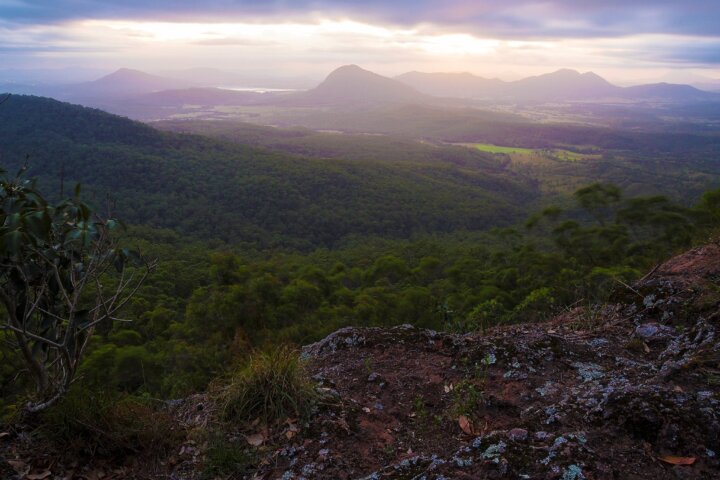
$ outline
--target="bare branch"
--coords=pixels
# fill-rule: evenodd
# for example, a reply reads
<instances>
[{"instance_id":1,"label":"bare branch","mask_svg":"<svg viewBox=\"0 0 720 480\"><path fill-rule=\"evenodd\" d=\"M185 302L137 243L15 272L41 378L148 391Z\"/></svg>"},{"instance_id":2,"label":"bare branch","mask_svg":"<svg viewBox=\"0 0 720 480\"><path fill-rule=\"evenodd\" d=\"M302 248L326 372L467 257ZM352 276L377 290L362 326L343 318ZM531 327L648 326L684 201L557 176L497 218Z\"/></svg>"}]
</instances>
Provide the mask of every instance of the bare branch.
<instances>
[{"instance_id":1,"label":"bare branch","mask_svg":"<svg viewBox=\"0 0 720 480\"><path fill-rule=\"evenodd\" d=\"M7 324L0 326L0 330L9 330L27 337L34 340L41 342L58 349L62 349L63 346L51 340L46 338L16 327L12 325Z\"/></svg>"}]
</instances>

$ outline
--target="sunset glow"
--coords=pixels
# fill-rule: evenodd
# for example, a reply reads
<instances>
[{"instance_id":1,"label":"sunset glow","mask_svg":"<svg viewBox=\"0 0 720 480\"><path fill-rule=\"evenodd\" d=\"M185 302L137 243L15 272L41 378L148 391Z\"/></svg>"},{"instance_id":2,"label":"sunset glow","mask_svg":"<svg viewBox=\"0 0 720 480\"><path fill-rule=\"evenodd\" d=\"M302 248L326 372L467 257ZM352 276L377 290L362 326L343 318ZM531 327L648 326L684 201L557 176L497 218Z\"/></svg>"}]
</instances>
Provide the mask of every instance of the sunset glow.
<instances>
[{"instance_id":1,"label":"sunset glow","mask_svg":"<svg viewBox=\"0 0 720 480\"><path fill-rule=\"evenodd\" d=\"M210 1L205 11L181 4L169 5L163 12L155 1L152 8L131 4L110 10L99 4L81 17L58 10L32 10L22 2L0 2L0 32L5 65L14 69L80 67L110 71L119 66L152 70L204 67L224 61L229 69L258 71L272 69L287 75L304 75L318 79L339 64L358 63L392 76L408 70L437 71L467 71L480 75L509 78L567 67L593 71L619 81L631 81L680 71L688 75L719 76L720 33L703 24L702 8L714 12L712 5L703 1L694 9L697 26L673 27L673 9L641 5L637 8L618 7L617 13L602 7L581 7L558 0L543 3L514 0L501 4L497 2L420 2L413 9L370 1L366 9L329 2L313 2L310 8L286 8L270 1L267 5L248 1L227 9Z\"/></svg>"}]
</instances>

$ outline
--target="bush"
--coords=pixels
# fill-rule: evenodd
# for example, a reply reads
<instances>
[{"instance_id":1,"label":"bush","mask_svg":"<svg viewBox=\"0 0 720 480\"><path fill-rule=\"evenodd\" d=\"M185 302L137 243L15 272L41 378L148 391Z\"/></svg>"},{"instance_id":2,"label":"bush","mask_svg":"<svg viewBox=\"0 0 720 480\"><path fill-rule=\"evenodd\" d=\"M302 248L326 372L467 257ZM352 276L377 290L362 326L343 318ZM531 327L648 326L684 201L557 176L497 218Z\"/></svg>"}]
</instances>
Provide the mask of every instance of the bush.
<instances>
[{"instance_id":1,"label":"bush","mask_svg":"<svg viewBox=\"0 0 720 480\"><path fill-rule=\"evenodd\" d=\"M112 458L120 458L133 454L148 454L155 457L161 457L177 447L183 437L182 430L167 412L159 411L140 399L125 395L102 393L95 393L79 388L73 388L60 402L41 413L39 432L60 450L73 457L79 458L82 454Z\"/></svg>"},{"instance_id":2,"label":"bush","mask_svg":"<svg viewBox=\"0 0 720 480\"><path fill-rule=\"evenodd\" d=\"M281 347L252 355L247 366L230 377L230 383L218 394L222 415L225 420L232 421L248 422L258 418L267 424L285 420L290 417L303 417L309 414L316 397L314 387L297 352L289 347Z\"/></svg>"}]
</instances>

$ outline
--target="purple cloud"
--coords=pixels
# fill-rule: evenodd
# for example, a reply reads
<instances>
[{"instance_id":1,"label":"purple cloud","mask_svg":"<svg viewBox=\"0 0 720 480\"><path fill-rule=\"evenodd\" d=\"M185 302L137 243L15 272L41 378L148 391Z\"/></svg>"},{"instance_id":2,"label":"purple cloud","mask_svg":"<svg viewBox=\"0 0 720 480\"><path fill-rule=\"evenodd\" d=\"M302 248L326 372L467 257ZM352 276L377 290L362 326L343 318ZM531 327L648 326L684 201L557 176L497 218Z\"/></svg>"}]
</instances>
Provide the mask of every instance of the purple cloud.
<instances>
[{"instance_id":1,"label":"purple cloud","mask_svg":"<svg viewBox=\"0 0 720 480\"><path fill-rule=\"evenodd\" d=\"M429 25L436 29L468 32L501 38L569 38L614 37L642 33L676 34L711 37L720 35L720 3L716 0L492 0L296 0L217 0L197 1L159 0L150 2L141 0L64 0L44 1L10 0L0 3L0 18L12 23L50 23L80 19L139 19L177 21L288 21L316 16L345 17L366 21L408 26Z\"/></svg>"}]
</instances>

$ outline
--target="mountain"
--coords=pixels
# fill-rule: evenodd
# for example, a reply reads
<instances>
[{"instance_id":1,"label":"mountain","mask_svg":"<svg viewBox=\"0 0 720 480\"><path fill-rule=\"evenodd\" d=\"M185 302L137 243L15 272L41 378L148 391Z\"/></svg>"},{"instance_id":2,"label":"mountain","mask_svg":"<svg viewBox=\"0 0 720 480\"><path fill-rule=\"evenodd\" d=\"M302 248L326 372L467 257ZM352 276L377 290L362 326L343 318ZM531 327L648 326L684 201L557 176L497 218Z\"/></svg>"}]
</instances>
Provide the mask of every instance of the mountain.
<instances>
[{"instance_id":1,"label":"mountain","mask_svg":"<svg viewBox=\"0 0 720 480\"><path fill-rule=\"evenodd\" d=\"M509 83L507 91L508 95L518 99L534 101L574 100L582 99L607 98L617 94L621 89L611 84L599 76L591 72L581 73L568 69L562 69L555 72L527 78Z\"/></svg>"},{"instance_id":2,"label":"mountain","mask_svg":"<svg viewBox=\"0 0 720 480\"><path fill-rule=\"evenodd\" d=\"M624 98L637 99L671 100L681 102L694 102L706 100L716 101L720 101L720 94L701 90L689 85L664 83L651 84L635 86L624 88L621 94Z\"/></svg>"},{"instance_id":3,"label":"mountain","mask_svg":"<svg viewBox=\"0 0 720 480\"><path fill-rule=\"evenodd\" d=\"M537 188L524 178L499 168L496 162L475 162L470 165L455 164L450 160L421 164L406 162L313 158L197 136L162 132L144 124L92 109L38 97L12 96L0 107L0 149L3 153L3 169L13 172L23 164L26 155L30 155L31 175L38 176L44 191L57 192L59 173L64 167L67 186L81 181L88 198L105 199L108 194L117 201L116 214L129 223L175 229L184 235L252 243L264 247L280 245L300 249L332 246L351 235L375 235L403 239L420 233L477 230L513 221L538 195Z\"/></svg>"},{"instance_id":4,"label":"mountain","mask_svg":"<svg viewBox=\"0 0 720 480\"><path fill-rule=\"evenodd\" d=\"M497 79L488 79L467 73L430 73L412 72L401 75L395 78L425 94L445 97L484 98L539 102L608 97L617 93L619 89L592 72L582 73L567 68L551 73L527 78L512 82L507 82Z\"/></svg>"},{"instance_id":5,"label":"mountain","mask_svg":"<svg viewBox=\"0 0 720 480\"><path fill-rule=\"evenodd\" d=\"M69 87L69 91L75 94L89 97L94 95L127 96L172 89L176 89L190 86L189 82L182 81L149 74L141 71L126 68L122 68L110 74L93 81L73 85Z\"/></svg>"},{"instance_id":6,"label":"mountain","mask_svg":"<svg viewBox=\"0 0 720 480\"><path fill-rule=\"evenodd\" d=\"M106 108L116 105L122 105L127 99L148 93L171 89L189 88L191 84L183 81L154 75L137 70L122 68L114 72L92 81L66 84L40 84L29 86L2 89L15 93L38 95L100 108Z\"/></svg>"},{"instance_id":7,"label":"mountain","mask_svg":"<svg viewBox=\"0 0 720 480\"><path fill-rule=\"evenodd\" d=\"M431 98L400 82L363 69L356 65L347 65L339 68L330 73L322 83L313 89L297 95L296 99L312 105L353 106L365 106L408 103L409 104L426 103L431 102Z\"/></svg>"},{"instance_id":8,"label":"mountain","mask_svg":"<svg viewBox=\"0 0 720 480\"><path fill-rule=\"evenodd\" d=\"M478 98L496 95L502 93L507 83L497 79L488 79L476 76L469 73L426 73L414 71L395 77L396 80L412 87L418 91L426 94L441 97L447 97Z\"/></svg>"},{"instance_id":9,"label":"mountain","mask_svg":"<svg viewBox=\"0 0 720 480\"><path fill-rule=\"evenodd\" d=\"M479 77L468 73L457 74L449 73L432 73L410 72L396 77L397 80L425 94L446 97L491 99L497 101L517 101L535 103L562 101L597 101L623 99L634 101L655 100L683 103L709 100L720 101L720 96L715 93L703 91L688 85L660 83L623 88L612 84L593 72L582 73L569 69L562 69L554 72L510 82Z\"/></svg>"}]
</instances>

